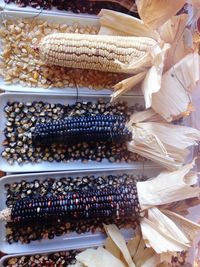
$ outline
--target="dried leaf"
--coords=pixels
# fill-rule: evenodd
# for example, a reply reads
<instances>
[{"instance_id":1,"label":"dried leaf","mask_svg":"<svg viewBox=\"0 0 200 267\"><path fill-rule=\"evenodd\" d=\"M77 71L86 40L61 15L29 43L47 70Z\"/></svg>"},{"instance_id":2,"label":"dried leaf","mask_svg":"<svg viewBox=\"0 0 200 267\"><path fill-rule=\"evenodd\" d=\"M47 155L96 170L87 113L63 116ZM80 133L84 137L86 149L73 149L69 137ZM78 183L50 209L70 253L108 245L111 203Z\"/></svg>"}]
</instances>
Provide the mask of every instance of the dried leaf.
<instances>
[{"instance_id":1,"label":"dried leaf","mask_svg":"<svg viewBox=\"0 0 200 267\"><path fill-rule=\"evenodd\" d=\"M137 112L133 114L130 118L128 123L127 124L128 126L134 124L141 122L149 122L147 121L156 122L165 122L163 118L152 109L147 109L149 110L145 110L142 112Z\"/></svg>"},{"instance_id":2,"label":"dried leaf","mask_svg":"<svg viewBox=\"0 0 200 267\"><path fill-rule=\"evenodd\" d=\"M105 244L105 249L108 251L114 256L119 259L120 259L121 255L121 252L117 245L115 243L109 235L106 239Z\"/></svg>"},{"instance_id":3,"label":"dried leaf","mask_svg":"<svg viewBox=\"0 0 200 267\"><path fill-rule=\"evenodd\" d=\"M99 34L120 35L130 36L145 37L149 37L154 39L157 40L159 39L159 35L156 31L152 31L149 27L144 24L142 20L133 17L119 12L104 9L103 8L99 14L100 16L100 21L101 27L99 33Z\"/></svg>"},{"instance_id":4,"label":"dried leaf","mask_svg":"<svg viewBox=\"0 0 200 267\"><path fill-rule=\"evenodd\" d=\"M151 261L155 262L153 263L158 263L157 260L159 260L154 258L155 254L155 251L151 248L147 248L143 239L141 237L139 245L135 254L133 260L137 267L138 266L145 266L145 263L148 264L147 262L151 259L152 259ZM153 265L156 266L156 265L157 264Z\"/></svg>"},{"instance_id":5,"label":"dried leaf","mask_svg":"<svg viewBox=\"0 0 200 267\"><path fill-rule=\"evenodd\" d=\"M146 74L146 72L142 72L132 77L128 78L124 80L123 80L114 86L113 88L115 92L111 94L111 101L113 101L115 100L123 94L128 91L135 87L135 86L143 80Z\"/></svg>"},{"instance_id":6,"label":"dried leaf","mask_svg":"<svg viewBox=\"0 0 200 267\"><path fill-rule=\"evenodd\" d=\"M152 122L138 122L138 123L131 125L128 122L127 127L132 133L132 141L127 143L127 147L129 151L139 154L168 168L173 170L181 167L185 163L186 159L190 152L187 148L196 144L200 139L200 131L190 127L188 127L166 123ZM134 121L134 114L131 118L131 121ZM136 118L139 115L135 114Z\"/></svg>"},{"instance_id":7,"label":"dried leaf","mask_svg":"<svg viewBox=\"0 0 200 267\"><path fill-rule=\"evenodd\" d=\"M191 53L185 57L168 71L164 74L162 78L161 89L157 93L152 95L152 108L159 114L168 121L170 121L177 117L182 115L187 112L190 107L191 100L190 99L190 92L197 83L200 78L200 65L199 67L200 58L197 53Z\"/></svg>"},{"instance_id":8,"label":"dried leaf","mask_svg":"<svg viewBox=\"0 0 200 267\"><path fill-rule=\"evenodd\" d=\"M158 209L156 208L150 208L152 209L148 210L148 219L156 225L157 225L157 228L161 229L167 235L173 239L177 240L180 243L184 245L184 244L188 244L188 246L190 242L183 232L177 226L174 222Z\"/></svg>"},{"instance_id":9,"label":"dried leaf","mask_svg":"<svg viewBox=\"0 0 200 267\"><path fill-rule=\"evenodd\" d=\"M162 210L163 213L173 220L176 224L185 234L190 241L190 245L192 241L197 235L198 231L200 231L200 225L195 223L180 215L171 211L167 210Z\"/></svg>"},{"instance_id":10,"label":"dried leaf","mask_svg":"<svg viewBox=\"0 0 200 267\"><path fill-rule=\"evenodd\" d=\"M145 104L146 108L150 108L152 104L152 94L156 93L160 90L161 86L162 76L164 65L165 57L167 50L171 47L167 44L164 44L164 45L161 50L161 48L157 46L157 48L155 45L154 49L151 50L152 62L153 66L149 69L145 78L142 84L141 88L143 92L145 100Z\"/></svg>"},{"instance_id":11,"label":"dried leaf","mask_svg":"<svg viewBox=\"0 0 200 267\"><path fill-rule=\"evenodd\" d=\"M198 179L197 173L189 173L195 164L194 160L192 163L184 166L179 170L173 172L165 171L161 172L158 176L152 179L142 182L137 182L137 189L139 201L142 210L148 209L148 208L169 203L173 203L173 202L182 200L194 197L199 196L200 192L200 187L191 187L197 183Z\"/></svg>"},{"instance_id":12,"label":"dried leaf","mask_svg":"<svg viewBox=\"0 0 200 267\"><path fill-rule=\"evenodd\" d=\"M146 218L142 218L140 223L142 234L146 244L148 247L152 247L156 252L160 254L160 253L172 251L183 251L187 249L188 249L189 245L180 243L176 240L167 235L163 232L163 229L158 228L157 224L156 224L152 222L148 219Z\"/></svg>"},{"instance_id":13,"label":"dried leaf","mask_svg":"<svg viewBox=\"0 0 200 267\"><path fill-rule=\"evenodd\" d=\"M142 236L141 238L141 234L136 234L138 235L134 236L134 238L129 240L127 246L127 247L132 258L134 258L135 255L139 246Z\"/></svg>"},{"instance_id":14,"label":"dried leaf","mask_svg":"<svg viewBox=\"0 0 200 267\"><path fill-rule=\"evenodd\" d=\"M79 262L83 263L86 267L103 267L101 266L108 267L114 266L117 267L125 267L125 266L120 260L115 257L109 252L103 248L99 247L101 248L95 249L88 249L83 252L82 252L76 256L76 258Z\"/></svg>"},{"instance_id":15,"label":"dried leaf","mask_svg":"<svg viewBox=\"0 0 200 267\"><path fill-rule=\"evenodd\" d=\"M186 25L188 20L188 16L187 14L183 14L181 15L172 17L172 18L159 28L159 32L162 40L167 43L170 43L171 47L167 52L167 55L165 61L165 71L169 69L178 62L185 57L188 53L193 52L188 46L189 45L185 42L189 39L185 39L184 33L187 33L187 29L185 30Z\"/></svg>"},{"instance_id":16,"label":"dried leaf","mask_svg":"<svg viewBox=\"0 0 200 267\"><path fill-rule=\"evenodd\" d=\"M177 1L171 0L136 0L138 11L140 17L144 22L148 26L153 29L157 29L173 16L184 6L185 2L185 0L175 0Z\"/></svg>"},{"instance_id":17,"label":"dried leaf","mask_svg":"<svg viewBox=\"0 0 200 267\"><path fill-rule=\"evenodd\" d=\"M130 267L135 267L135 264L133 262L125 242L124 238L121 234L119 230L116 226L116 225L111 224L113 225L104 225L104 227L108 236L110 237L120 250L123 256L125 261L128 265Z\"/></svg>"}]
</instances>

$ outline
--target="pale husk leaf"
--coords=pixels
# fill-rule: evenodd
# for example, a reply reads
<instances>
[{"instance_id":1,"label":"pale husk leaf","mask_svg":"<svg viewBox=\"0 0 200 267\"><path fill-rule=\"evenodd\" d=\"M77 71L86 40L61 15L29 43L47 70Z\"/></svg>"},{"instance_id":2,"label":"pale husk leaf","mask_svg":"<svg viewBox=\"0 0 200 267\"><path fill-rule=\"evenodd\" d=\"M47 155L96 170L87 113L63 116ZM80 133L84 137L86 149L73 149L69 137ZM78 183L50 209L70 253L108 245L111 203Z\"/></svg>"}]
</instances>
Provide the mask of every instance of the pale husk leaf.
<instances>
[{"instance_id":1,"label":"pale husk leaf","mask_svg":"<svg viewBox=\"0 0 200 267\"><path fill-rule=\"evenodd\" d=\"M138 123L131 125L128 122L127 126L132 133L132 141L128 142L127 145L128 150L132 152L137 153L170 169L176 169L180 167L185 163L186 159L190 152L187 148L196 144L200 139L200 131L192 128L178 125L173 125L168 123L150 122L138 122ZM134 119L134 114L131 118L132 122Z\"/></svg>"},{"instance_id":2,"label":"pale husk leaf","mask_svg":"<svg viewBox=\"0 0 200 267\"><path fill-rule=\"evenodd\" d=\"M199 64L200 60L198 53L191 53L185 57L162 76L162 81L160 90L155 94L152 95L152 108L166 120L170 121L177 117L181 116L188 113L191 102L190 97L190 92L197 83L199 79L200 72L200 68Z\"/></svg>"},{"instance_id":3,"label":"pale husk leaf","mask_svg":"<svg viewBox=\"0 0 200 267\"><path fill-rule=\"evenodd\" d=\"M138 74L136 74L136 75L121 81L118 83L113 87L114 91L111 96L111 102L118 98L119 97L126 92L132 89L143 80L146 74L146 72L142 72Z\"/></svg>"},{"instance_id":4,"label":"pale husk leaf","mask_svg":"<svg viewBox=\"0 0 200 267\"><path fill-rule=\"evenodd\" d=\"M144 56L137 61L134 60L128 64L126 64L116 61L117 64L119 64L123 72L131 73L135 74L137 73L138 75L127 79L121 82L114 86L115 94L112 99L118 95L119 95L116 90L120 90L120 94L121 94L129 90L137 84L143 80L142 85L142 90L145 98L145 102L146 108L150 108L152 101L152 94L157 92L160 90L163 70L166 51L171 47L167 44L162 45L155 43Z\"/></svg>"},{"instance_id":5,"label":"pale husk leaf","mask_svg":"<svg viewBox=\"0 0 200 267\"><path fill-rule=\"evenodd\" d=\"M198 197L200 193L200 187L191 187L197 183L198 179L197 173L193 172L189 173L195 164L194 160L193 162L184 166L180 169L173 172L165 171L161 172L158 176L152 179L142 182L138 182L136 186L137 186L138 197L141 208L143 210L156 206L171 203L182 200L187 199L194 197Z\"/></svg>"},{"instance_id":6,"label":"pale husk leaf","mask_svg":"<svg viewBox=\"0 0 200 267\"><path fill-rule=\"evenodd\" d=\"M103 248L99 247L101 248L95 249L88 249L82 252L76 256L76 258L79 262L83 263L86 267L103 267L101 266L108 267L112 266L119 267L125 267L125 266L120 260L115 257L109 252Z\"/></svg>"},{"instance_id":7,"label":"pale husk leaf","mask_svg":"<svg viewBox=\"0 0 200 267\"><path fill-rule=\"evenodd\" d=\"M150 108L152 104L152 93L156 93L160 90L161 86L162 76L166 54L170 47L170 45L166 43L167 44L164 44L162 48L157 46L156 46L151 50L152 62L152 66L148 71L146 76L143 82L142 83L141 88L143 92L145 100L145 104L146 108Z\"/></svg>"},{"instance_id":8,"label":"pale husk leaf","mask_svg":"<svg viewBox=\"0 0 200 267\"><path fill-rule=\"evenodd\" d=\"M200 142L200 131L199 131L194 128L185 126L169 124L170 123L149 122L145 122L143 123L138 123L138 126L141 127L145 131L150 133L153 135L157 136L160 141L165 145L166 144L172 147L174 147L180 149L184 149L193 145L197 145L199 140ZM168 134L173 137L169 138Z\"/></svg>"},{"instance_id":9,"label":"pale husk leaf","mask_svg":"<svg viewBox=\"0 0 200 267\"><path fill-rule=\"evenodd\" d=\"M175 0L177 1L171 0L137 0L136 2L138 10L139 15L146 25L153 29L157 29L173 16L184 6L185 2L185 0Z\"/></svg>"},{"instance_id":10,"label":"pale husk leaf","mask_svg":"<svg viewBox=\"0 0 200 267\"><path fill-rule=\"evenodd\" d=\"M120 259L121 255L121 252L117 245L115 243L110 236L106 238L105 245L105 249L108 251L114 256L119 259Z\"/></svg>"},{"instance_id":11,"label":"pale husk leaf","mask_svg":"<svg viewBox=\"0 0 200 267\"><path fill-rule=\"evenodd\" d=\"M173 240L167 236L162 233L157 227L157 225L153 224L151 221L146 218L143 218L140 224L144 240L145 240L146 246L151 247L157 252L155 253L160 253L172 251L183 251L188 249L188 246L180 244L175 240ZM159 243L158 241L159 239Z\"/></svg>"},{"instance_id":12,"label":"pale husk leaf","mask_svg":"<svg viewBox=\"0 0 200 267\"><path fill-rule=\"evenodd\" d=\"M148 262L151 258L151 262L152 261L158 263L157 260L154 257L155 255L155 251L151 248L147 248L143 239L141 238L137 248L137 250L133 258L133 260L137 267L138 266L145 266L145 262L147 266L147 260ZM154 265L156 266L156 264Z\"/></svg>"},{"instance_id":13,"label":"pale husk leaf","mask_svg":"<svg viewBox=\"0 0 200 267\"><path fill-rule=\"evenodd\" d=\"M119 230L116 226L116 225L111 224L113 225L104 225L104 227L108 236L110 237L117 246L121 252L125 261L129 267L135 267L135 266L134 262L133 262L129 252L125 241L123 236L121 234Z\"/></svg>"},{"instance_id":14,"label":"pale husk leaf","mask_svg":"<svg viewBox=\"0 0 200 267\"><path fill-rule=\"evenodd\" d=\"M188 16L187 14L183 14L181 15L172 17L172 18L159 28L159 32L161 36L161 39L165 42L170 43L171 47L170 50L167 51L167 55L165 61L165 71L166 71L172 67L189 53L193 51L192 50L188 45L184 37L187 32L187 30L185 30L186 24L187 24Z\"/></svg>"},{"instance_id":15,"label":"pale husk leaf","mask_svg":"<svg viewBox=\"0 0 200 267\"><path fill-rule=\"evenodd\" d=\"M189 208L193 207L200 204L200 199L197 197L193 198L192 198L176 202L175 202L162 206L162 208L167 209L172 211L174 210L178 213L183 216L185 216L189 214Z\"/></svg>"},{"instance_id":16,"label":"pale husk leaf","mask_svg":"<svg viewBox=\"0 0 200 267\"><path fill-rule=\"evenodd\" d=\"M176 224L185 234L190 241L190 245L194 239L197 235L198 231L200 231L200 225L194 222L193 222L182 216L169 210L162 210L163 213L173 220Z\"/></svg>"},{"instance_id":17,"label":"pale husk leaf","mask_svg":"<svg viewBox=\"0 0 200 267\"><path fill-rule=\"evenodd\" d=\"M183 232L177 226L174 222L158 209L156 208L150 208L152 209L148 210L148 219L156 225L157 225L158 228L163 230L164 233L174 239L179 240L177 241L183 244L189 244L190 242ZM158 219L159 217L159 221Z\"/></svg>"},{"instance_id":18,"label":"pale husk leaf","mask_svg":"<svg viewBox=\"0 0 200 267\"><path fill-rule=\"evenodd\" d=\"M146 110L145 110L141 112L135 112L134 114L130 116L129 122L126 124L128 125L137 124L135 123L144 122L149 122L147 121L156 122L165 122L165 120L158 114L152 109L148 109Z\"/></svg>"},{"instance_id":19,"label":"pale husk leaf","mask_svg":"<svg viewBox=\"0 0 200 267\"><path fill-rule=\"evenodd\" d=\"M127 247L132 258L134 258L135 255L139 246L140 242L142 237L141 238L141 233L139 234L137 234L133 237L135 238L130 239L127 244Z\"/></svg>"},{"instance_id":20,"label":"pale husk leaf","mask_svg":"<svg viewBox=\"0 0 200 267\"><path fill-rule=\"evenodd\" d=\"M156 31L152 31L149 27L144 24L142 20L133 17L119 12L104 9L103 8L99 14L101 27L100 30L98 34L121 35L130 36L145 37L149 37L154 39L157 40L159 39L159 35Z\"/></svg>"}]
</instances>

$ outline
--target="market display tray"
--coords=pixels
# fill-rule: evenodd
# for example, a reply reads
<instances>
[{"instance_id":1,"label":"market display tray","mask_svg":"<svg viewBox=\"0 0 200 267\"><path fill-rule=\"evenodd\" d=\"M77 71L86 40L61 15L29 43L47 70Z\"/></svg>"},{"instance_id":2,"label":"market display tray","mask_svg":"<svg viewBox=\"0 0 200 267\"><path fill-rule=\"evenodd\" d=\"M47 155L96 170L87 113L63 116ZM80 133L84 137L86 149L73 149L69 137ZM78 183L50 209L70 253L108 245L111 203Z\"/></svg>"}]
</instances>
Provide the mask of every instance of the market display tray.
<instances>
[{"instance_id":1,"label":"market display tray","mask_svg":"<svg viewBox=\"0 0 200 267\"><path fill-rule=\"evenodd\" d=\"M33 164L33 163L20 164L16 163L12 165L8 164L6 160L2 158L1 154L3 150L4 133L3 131L5 127L6 120L4 112L4 108L7 102L18 101L27 102L40 101L52 103L57 104L57 103L64 104L74 104L77 100L82 102L86 101L90 101L95 102L100 98L94 95L86 96L78 96L78 100L76 96L69 96L57 94L38 94L32 93L28 94L18 93L5 93L0 95L0 117L2 118L0 121L0 126L1 130L0 135L0 169L5 172L34 172L51 171L74 170L95 169L110 168L125 169L129 169L142 168L148 166L155 166L157 165L149 161L145 162L120 163L112 163L105 159L101 162L89 161L86 163L79 161L70 162L66 163L62 162L42 162ZM144 100L143 97L137 96L127 97L129 96L124 96L119 100L127 102L127 106L132 106L137 103L144 104ZM103 99L109 101L109 97L104 95Z\"/></svg>"},{"instance_id":2,"label":"market display tray","mask_svg":"<svg viewBox=\"0 0 200 267\"><path fill-rule=\"evenodd\" d=\"M92 234L91 232L83 234L70 233L59 237L55 237L53 240L45 239L41 241L34 241L29 244L14 243L10 245L5 239L6 228L5 227L5 223L1 221L0 226L0 251L8 254L25 253L37 251L51 251L55 249L60 250L64 250L77 249L102 245L105 240L105 235L99 232ZM23 180L30 182L36 179L42 181L43 181L49 178L58 179L65 177L72 177L70 178L89 176L93 175L94 177L113 175L121 175L125 173L135 175L141 175L145 176L149 178L154 177L160 172L161 168L147 168L143 169L139 168L132 170L104 170L106 169L90 171L86 170L82 171L52 172L43 173L27 174L12 175L6 176L0 179L0 193L1 197L0 206L0 210L6 209L6 192L3 185L22 181ZM121 229L122 233L127 240L133 236L133 229Z\"/></svg>"},{"instance_id":3,"label":"market display tray","mask_svg":"<svg viewBox=\"0 0 200 267\"><path fill-rule=\"evenodd\" d=\"M70 14L59 14L51 12L49 13L44 12L39 13L28 10L29 12L19 10L21 9L15 11L7 10L0 11L0 18L1 16L0 24L0 28L5 19L20 19L25 18L42 19L51 22L73 25L74 23L78 23L82 26L87 25L99 26L99 17L77 16ZM17 92L34 93L56 93L70 95L77 95L77 88L73 87L69 87L59 88L54 87L46 89L41 87L25 87L18 83L16 84L6 84L2 76L0 76L0 88L5 91ZM86 95L110 95L113 91L109 89L95 90L90 89L86 87L78 88L79 94ZM140 88L135 88L124 95L142 95ZM0 40L0 54L3 50L3 45Z\"/></svg>"}]
</instances>

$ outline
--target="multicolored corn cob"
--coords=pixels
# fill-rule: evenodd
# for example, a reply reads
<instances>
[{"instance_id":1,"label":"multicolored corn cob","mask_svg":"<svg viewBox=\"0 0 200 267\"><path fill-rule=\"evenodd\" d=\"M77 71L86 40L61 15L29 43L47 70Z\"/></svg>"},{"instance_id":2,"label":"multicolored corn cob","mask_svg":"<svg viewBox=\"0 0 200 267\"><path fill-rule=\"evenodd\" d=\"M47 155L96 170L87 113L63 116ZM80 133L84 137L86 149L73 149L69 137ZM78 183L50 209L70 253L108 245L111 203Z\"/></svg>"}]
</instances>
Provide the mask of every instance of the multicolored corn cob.
<instances>
[{"instance_id":1,"label":"multicolored corn cob","mask_svg":"<svg viewBox=\"0 0 200 267\"><path fill-rule=\"evenodd\" d=\"M47 144L47 145L56 143L67 144L85 141L88 142L90 141L123 142L131 140L131 132L126 128L125 124L126 120L124 116L118 115L98 115L94 116L82 116L68 117L61 120L53 121L47 123L37 124L35 128L32 133L33 143L38 144Z\"/></svg>"},{"instance_id":2,"label":"multicolored corn cob","mask_svg":"<svg viewBox=\"0 0 200 267\"><path fill-rule=\"evenodd\" d=\"M101 219L106 218L115 218L134 217L138 218L140 211L140 207L138 199L136 185L132 185L122 186L117 188L109 186L100 190L94 190L70 192L66 194L56 196L48 197L40 197L36 199L21 200L16 202L11 211L11 220L14 222L21 222L19 223L27 222L31 220L35 220L59 218L65 217L69 220L90 219L97 218Z\"/></svg>"},{"instance_id":3,"label":"multicolored corn cob","mask_svg":"<svg viewBox=\"0 0 200 267\"><path fill-rule=\"evenodd\" d=\"M138 62L149 52L151 48L157 44L156 40L146 37L133 37L101 35L74 34L66 33L54 33L43 38L39 45L39 51L41 59L47 64L54 65L58 65L64 67L86 69L90 69L111 72L128 72L132 73L132 71L122 71L121 63L125 65ZM145 68L151 66L151 61L146 62Z\"/></svg>"}]
</instances>

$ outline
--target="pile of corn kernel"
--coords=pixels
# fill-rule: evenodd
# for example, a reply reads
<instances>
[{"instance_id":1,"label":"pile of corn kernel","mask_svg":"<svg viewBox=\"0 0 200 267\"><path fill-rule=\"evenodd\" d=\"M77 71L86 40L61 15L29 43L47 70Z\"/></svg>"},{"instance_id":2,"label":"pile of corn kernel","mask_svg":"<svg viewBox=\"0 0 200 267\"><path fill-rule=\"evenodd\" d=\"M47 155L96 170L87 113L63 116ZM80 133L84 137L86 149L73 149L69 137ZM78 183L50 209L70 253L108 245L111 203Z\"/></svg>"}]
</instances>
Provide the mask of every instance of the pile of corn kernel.
<instances>
[{"instance_id":1,"label":"pile of corn kernel","mask_svg":"<svg viewBox=\"0 0 200 267\"><path fill-rule=\"evenodd\" d=\"M88 34L97 34L100 29L96 26L87 25L83 27L76 23L72 25L54 23L35 18L25 18L27 19L13 20L4 20L3 25L0 30L0 37L3 42L3 52L0 64L0 75L2 75L6 84L19 84L23 86L34 87L51 88L55 87L59 88L68 87L74 87L78 88L82 87L86 87L93 89L111 88L117 82L122 80L127 75L121 74L107 73L95 71L72 69L56 66L47 66L40 60L37 49L37 45L44 36L51 33L62 32Z\"/></svg>"}]
</instances>

